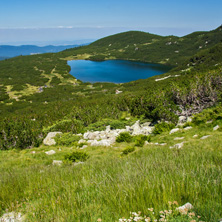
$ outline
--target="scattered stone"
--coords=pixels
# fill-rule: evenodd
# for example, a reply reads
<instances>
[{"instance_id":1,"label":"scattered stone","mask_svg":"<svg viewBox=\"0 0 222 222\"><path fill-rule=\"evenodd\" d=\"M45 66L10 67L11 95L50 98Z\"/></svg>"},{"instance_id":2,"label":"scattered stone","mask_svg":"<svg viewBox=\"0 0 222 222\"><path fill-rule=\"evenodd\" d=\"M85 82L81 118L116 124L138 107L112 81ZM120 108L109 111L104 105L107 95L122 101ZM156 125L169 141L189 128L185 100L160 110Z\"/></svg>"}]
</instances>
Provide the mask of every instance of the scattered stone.
<instances>
[{"instance_id":1,"label":"scattered stone","mask_svg":"<svg viewBox=\"0 0 222 222\"><path fill-rule=\"evenodd\" d=\"M73 166L81 165L79 164L84 164L84 162L75 162L74 161Z\"/></svg>"},{"instance_id":2,"label":"scattered stone","mask_svg":"<svg viewBox=\"0 0 222 222\"><path fill-rule=\"evenodd\" d=\"M185 204L184 205L177 208L178 211L182 214L187 214L188 210L194 209L193 208L192 204L189 203L189 202Z\"/></svg>"},{"instance_id":3,"label":"scattered stone","mask_svg":"<svg viewBox=\"0 0 222 222\"><path fill-rule=\"evenodd\" d=\"M211 121L208 121L205 123L209 124L213 122L213 120L209 120Z\"/></svg>"},{"instance_id":4,"label":"scattered stone","mask_svg":"<svg viewBox=\"0 0 222 222\"><path fill-rule=\"evenodd\" d=\"M84 149L88 147L87 145L83 145L80 149Z\"/></svg>"},{"instance_id":5,"label":"scattered stone","mask_svg":"<svg viewBox=\"0 0 222 222\"><path fill-rule=\"evenodd\" d=\"M217 124L213 129L213 131L215 131L219 129L219 126Z\"/></svg>"},{"instance_id":6,"label":"scattered stone","mask_svg":"<svg viewBox=\"0 0 222 222\"><path fill-rule=\"evenodd\" d=\"M172 134L179 131L180 129L179 128L175 128L171 130L169 134Z\"/></svg>"},{"instance_id":7,"label":"scattered stone","mask_svg":"<svg viewBox=\"0 0 222 222\"><path fill-rule=\"evenodd\" d=\"M182 123L186 122L186 118L187 120L186 116L179 116L178 122L179 124Z\"/></svg>"},{"instance_id":8,"label":"scattered stone","mask_svg":"<svg viewBox=\"0 0 222 222\"><path fill-rule=\"evenodd\" d=\"M174 146L170 146L170 149L174 148L179 149L181 149L183 146L185 142L180 142L182 143L175 144Z\"/></svg>"},{"instance_id":9,"label":"scattered stone","mask_svg":"<svg viewBox=\"0 0 222 222\"><path fill-rule=\"evenodd\" d=\"M211 136L209 135L207 135L200 138L202 140L207 138Z\"/></svg>"},{"instance_id":10,"label":"scattered stone","mask_svg":"<svg viewBox=\"0 0 222 222\"><path fill-rule=\"evenodd\" d=\"M158 145L164 146L168 144L166 143L162 143Z\"/></svg>"},{"instance_id":11,"label":"scattered stone","mask_svg":"<svg viewBox=\"0 0 222 222\"><path fill-rule=\"evenodd\" d=\"M122 93L122 91L116 90L116 94L118 94Z\"/></svg>"},{"instance_id":12,"label":"scattered stone","mask_svg":"<svg viewBox=\"0 0 222 222\"><path fill-rule=\"evenodd\" d=\"M52 146L50 145L56 145L56 143L54 139L54 137L58 134L62 134L62 132L50 132L43 141L44 145Z\"/></svg>"},{"instance_id":13,"label":"scattered stone","mask_svg":"<svg viewBox=\"0 0 222 222\"><path fill-rule=\"evenodd\" d=\"M52 155L56 153L54 150L52 150L45 152L47 155Z\"/></svg>"},{"instance_id":14,"label":"scattered stone","mask_svg":"<svg viewBox=\"0 0 222 222\"><path fill-rule=\"evenodd\" d=\"M186 131L192 129L192 127L190 126L186 127L183 129Z\"/></svg>"},{"instance_id":15,"label":"scattered stone","mask_svg":"<svg viewBox=\"0 0 222 222\"><path fill-rule=\"evenodd\" d=\"M34 154L37 152L33 151L30 153Z\"/></svg>"},{"instance_id":16,"label":"scattered stone","mask_svg":"<svg viewBox=\"0 0 222 222\"><path fill-rule=\"evenodd\" d=\"M185 138L183 137L178 137L174 138L174 140L183 140Z\"/></svg>"},{"instance_id":17,"label":"scattered stone","mask_svg":"<svg viewBox=\"0 0 222 222\"><path fill-rule=\"evenodd\" d=\"M78 142L78 144L85 143L86 143L86 140L82 139L81 138Z\"/></svg>"},{"instance_id":18,"label":"scattered stone","mask_svg":"<svg viewBox=\"0 0 222 222\"><path fill-rule=\"evenodd\" d=\"M197 138L198 136L196 133L193 137L193 138Z\"/></svg>"},{"instance_id":19,"label":"scattered stone","mask_svg":"<svg viewBox=\"0 0 222 222\"><path fill-rule=\"evenodd\" d=\"M61 148L59 148L59 151L61 151Z\"/></svg>"},{"instance_id":20,"label":"scattered stone","mask_svg":"<svg viewBox=\"0 0 222 222\"><path fill-rule=\"evenodd\" d=\"M190 117L188 117L186 122L189 122L187 123L192 122L192 118Z\"/></svg>"},{"instance_id":21,"label":"scattered stone","mask_svg":"<svg viewBox=\"0 0 222 222\"><path fill-rule=\"evenodd\" d=\"M140 121L139 120L137 121L136 122L133 126L130 127L134 130L133 131L132 135L137 135L142 134L141 130L142 132L142 129L139 123Z\"/></svg>"},{"instance_id":22,"label":"scattered stone","mask_svg":"<svg viewBox=\"0 0 222 222\"><path fill-rule=\"evenodd\" d=\"M24 219L24 215L23 217L22 214L18 212L19 213L13 212L9 212L11 213L5 213L1 218L0 216L0 221L3 222L19 222L24 221L25 217Z\"/></svg>"},{"instance_id":23,"label":"scattered stone","mask_svg":"<svg viewBox=\"0 0 222 222\"><path fill-rule=\"evenodd\" d=\"M63 162L62 160L53 160L53 164L52 162L53 165L61 166Z\"/></svg>"}]
</instances>

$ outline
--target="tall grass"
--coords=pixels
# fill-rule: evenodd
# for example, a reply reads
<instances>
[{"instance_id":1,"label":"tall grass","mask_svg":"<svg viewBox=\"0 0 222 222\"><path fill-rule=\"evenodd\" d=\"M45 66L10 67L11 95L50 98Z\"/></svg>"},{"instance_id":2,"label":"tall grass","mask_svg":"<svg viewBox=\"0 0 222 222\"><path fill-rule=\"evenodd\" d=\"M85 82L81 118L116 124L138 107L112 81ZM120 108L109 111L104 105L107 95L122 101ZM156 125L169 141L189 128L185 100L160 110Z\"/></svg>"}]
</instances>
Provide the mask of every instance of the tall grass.
<instances>
[{"instance_id":1,"label":"tall grass","mask_svg":"<svg viewBox=\"0 0 222 222\"><path fill-rule=\"evenodd\" d=\"M85 164L76 166L66 165L59 167L55 166L38 164L28 167L10 168L1 172L0 189L0 202L1 210L23 210L26 215L26 221L95 221L100 218L104 221L118 221L118 218L129 216L130 211L141 211L145 213L148 207L154 207L157 211L166 209L169 200L177 200L180 205L189 202L193 204L197 213L202 216L202 220L209 221L214 221L221 217L222 207L221 199L222 193L221 179L222 175L221 171L222 149L220 145L222 139L215 141L212 138L209 142L189 143L183 150L172 150L168 148L140 148L138 151L123 158L119 155L102 155L92 156Z\"/></svg>"}]
</instances>

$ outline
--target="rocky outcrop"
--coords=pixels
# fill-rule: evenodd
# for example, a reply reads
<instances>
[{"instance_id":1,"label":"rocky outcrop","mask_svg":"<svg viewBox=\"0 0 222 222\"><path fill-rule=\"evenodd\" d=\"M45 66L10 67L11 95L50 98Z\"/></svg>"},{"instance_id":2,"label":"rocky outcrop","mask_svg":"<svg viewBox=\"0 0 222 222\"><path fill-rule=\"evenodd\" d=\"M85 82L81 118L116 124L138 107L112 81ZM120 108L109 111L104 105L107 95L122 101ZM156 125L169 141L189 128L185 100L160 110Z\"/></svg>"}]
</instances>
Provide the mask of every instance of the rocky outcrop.
<instances>
[{"instance_id":1,"label":"rocky outcrop","mask_svg":"<svg viewBox=\"0 0 222 222\"><path fill-rule=\"evenodd\" d=\"M45 152L47 155L52 155L56 153L54 150L52 150Z\"/></svg>"},{"instance_id":2,"label":"rocky outcrop","mask_svg":"<svg viewBox=\"0 0 222 222\"><path fill-rule=\"evenodd\" d=\"M23 217L21 213L12 212L8 212L10 213L6 213L1 217L0 218L0 222L20 222L25 221L24 215Z\"/></svg>"},{"instance_id":3,"label":"rocky outcrop","mask_svg":"<svg viewBox=\"0 0 222 222\"><path fill-rule=\"evenodd\" d=\"M125 129L117 129L111 130L110 126L108 126L107 125L106 130L102 131L87 132L83 134L83 139L80 140L79 143L86 142L90 145L93 146L109 146L115 143L116 139L116 138L120 133L124 132L128 132L132 135L141 135L139 134L147 135L151 134L154 128L154 127L149 125L151 124L149 123L140 124L140 123L139 119L134 125L130 126L126 126Z\"/></svg>"},{"instance_id":4,"label":"rocky outcrop","mask_svg":"<svg viewBox=\"0 0 222 222\"><path fill-rule=\"evenodd\" d=\"M56 145L56 140L55 142L54 137L58 134L63 134L60 132L50 132L43 141L44 145L52 146L50 145Z\"/></svg>"}]
</instances>

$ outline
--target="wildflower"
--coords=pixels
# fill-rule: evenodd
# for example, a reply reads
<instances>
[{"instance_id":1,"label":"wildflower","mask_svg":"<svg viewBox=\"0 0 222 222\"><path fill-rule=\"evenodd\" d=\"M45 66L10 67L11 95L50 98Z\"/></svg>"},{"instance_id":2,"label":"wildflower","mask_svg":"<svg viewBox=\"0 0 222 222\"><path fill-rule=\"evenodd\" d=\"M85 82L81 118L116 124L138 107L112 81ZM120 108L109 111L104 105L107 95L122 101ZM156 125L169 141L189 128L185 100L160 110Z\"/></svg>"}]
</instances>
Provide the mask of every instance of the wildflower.
<instances>
[{"instance_id":1,"label":"wildflower","mask_svg":"<svg viewBox=\"0 0 222 222\"><path fill-rule=\"evenodd\" d=\"M174 201L173 204L178 205L179 205L177 201Z\"/></svg>"},{"instance_id":2,"label":"wildflower","mask_svg":"<svg viewBox=\"0 0 222 222\"><path fill-rule=\"evenodd\" d=\"M153 211L153 208L148 208L149 211Z\"/></svg>"},{"instance_id":3,"label":"wildflower","mask_svg":"<svg viewBox=\"0 0 222 222\"><path fill-rule=\"evenodd\" d=\"M196 220L192 220L189 222L196 222Z\"/></svg>"},{"instance_id":4,"label":"wildflower","mask_svg":"<svg viewBox=\"0 0 222 222\"><path fill-rule=\"evenodd\" d=\"M172 205L172 202L170 201L167 203L170 205Z\"/></svg>"},{"instance_id":5,"label":"wildflower","mask_svg":"<svg viewBox=\"0 0 222 222\"><path fill-rule=\"evenodd\" d=\"M161 214L164 214L164 212L162 211L158 212Z\"/></svg>"},{"instance_id":6,"label":"wildflower","mask_svg":"<svg viewBox=\"0 0 222 222\"><path fill-rule=\"evenodd\" d=\"M196 213L193 212L189 213L189 217L195 216L195 214Z\"/></svg>"},{"instance_id":7,"label":"wildflower","mask_svg":"<svg viewBox=\"0 0 222 222\"><path fill-rule=\"evenodd\" d=\"M98 218L97 222L101 222L103 220L100 218Z\"/></svg>"}]
</instances>

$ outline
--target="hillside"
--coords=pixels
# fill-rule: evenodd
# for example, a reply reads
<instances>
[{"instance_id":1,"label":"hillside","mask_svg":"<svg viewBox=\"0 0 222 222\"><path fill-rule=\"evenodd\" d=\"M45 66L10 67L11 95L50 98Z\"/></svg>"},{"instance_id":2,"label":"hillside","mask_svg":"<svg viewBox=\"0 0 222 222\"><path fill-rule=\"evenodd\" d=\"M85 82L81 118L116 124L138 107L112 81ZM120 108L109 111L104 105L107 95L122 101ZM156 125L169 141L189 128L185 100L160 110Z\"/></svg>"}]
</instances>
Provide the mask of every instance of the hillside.
<instances>
[{"instance_id":1,"label":"hillside","mask_svg":"<svg viewBox=\"0 0 222 222\"><path fill-rule=\"evenodd\" d=\"M145 62L167 64L175 66L179 64L191 56L205 49L211 48L216 44L222 41L222 26L216 29L208 32L195 32L189 35L181 37L171 36L165 36L165 37L143 32L133 31L118 34L111 36L106 37L97 41L93 43L88 46L75 49L66 50L60 54L61 56L68 57L68 59L81 57L93 60L116 59L122 59L137 60Z\"/></svg>"},{"instance_id":2,"label":"hillside","mask_svg":"<svg viewBox=\"0 0 222 222\"><path fill-rule=\"evenodd\" d=\"M222 87L222 59L221 26L217 29L209 32L196 32L181 38L173 36L163 37L141 32L127 32L104 38L89 45L73 49L68 49L62 52L28 56L20 56L0 62L0 173L0 218L20 212L24 221L59 221L123 221L133 215L129 213L141 211L138 215L142 217L149 216L145 221L161 221L164 215L169 222L181 222L202 221L213 222L222 217L221 188L221 169ZM111 58L147 61L176 65L172 70L162 75L122 84L106 83L83 83L69 74L70 68L67 64L67 59L93 59L98 60ZM174 209L188 202L192 203L194 208L181 213ZM47 145L44 139L51 132L62 132L55 137L55 142ZM116 90L123 91L116 95Z\"/></svg>"}]
</instances>

